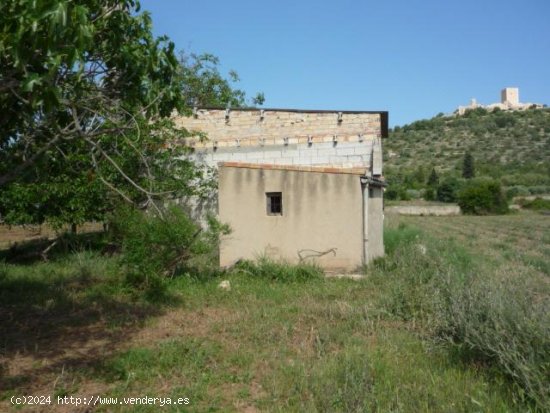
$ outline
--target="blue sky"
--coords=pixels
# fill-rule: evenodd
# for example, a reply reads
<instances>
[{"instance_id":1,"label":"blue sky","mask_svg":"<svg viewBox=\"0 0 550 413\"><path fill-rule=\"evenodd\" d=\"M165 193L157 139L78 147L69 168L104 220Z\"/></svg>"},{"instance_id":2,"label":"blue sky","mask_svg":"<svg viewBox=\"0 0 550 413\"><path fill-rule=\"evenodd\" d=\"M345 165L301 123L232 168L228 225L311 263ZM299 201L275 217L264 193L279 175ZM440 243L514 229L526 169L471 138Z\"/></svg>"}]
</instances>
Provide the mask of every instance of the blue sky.
<instances>
[{"instance_id":1,"label":"blue sky","mask_svg":"<svg viewBox=\"0 0 550 413\"><path fill-rule=\"evenodd\" d=\"M451 112L459 105L466 105L473 96L484 105L499 101L501 88L520 87L520 101L550 104L550 0L464 0L456 1L434 0L323 1L301 0L256 1L244 0L212 1L141 0L142 9L152 13L155 35L169 35L178 50L199 53L208 52L220 57L222 72L237 71L241 79L238 86L252 96L260 90L267 96L263 107L316 109L365 110L389 110L391 126L431 117L440 112Z\"/></svg>"}]
</instances>

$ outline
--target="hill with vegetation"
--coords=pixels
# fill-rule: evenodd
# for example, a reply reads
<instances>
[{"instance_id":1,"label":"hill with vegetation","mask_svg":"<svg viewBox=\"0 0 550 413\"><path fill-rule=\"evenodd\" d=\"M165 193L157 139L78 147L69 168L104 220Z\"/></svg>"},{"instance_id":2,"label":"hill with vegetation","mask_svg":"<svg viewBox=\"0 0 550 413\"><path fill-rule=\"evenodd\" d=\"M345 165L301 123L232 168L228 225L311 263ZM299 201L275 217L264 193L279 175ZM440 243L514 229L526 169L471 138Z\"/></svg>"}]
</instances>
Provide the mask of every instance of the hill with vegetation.
<instances>
[{"instance_id":1,"label":"hill with vegetation","mask_svg":"<svg viewBox=\"0 0 550 413\"><path fill-rule=\"evenodd\" d=\"M473 161L473 172L475 177L486 177L499 182L509 197L520 195L524 196L550 193L550 109L546 108L521 111L509 111L495 110L490 112L482 108L467 111L463 116L447 116L440 114L429 120L420 120L401 127L397 126L390 131L390 137L384 143L385 174L389 184L387 199L437 198L439 186L444 182L448 185L458 188L464 183L463 172L466 153Z\"/></svg>"}]
</instances>

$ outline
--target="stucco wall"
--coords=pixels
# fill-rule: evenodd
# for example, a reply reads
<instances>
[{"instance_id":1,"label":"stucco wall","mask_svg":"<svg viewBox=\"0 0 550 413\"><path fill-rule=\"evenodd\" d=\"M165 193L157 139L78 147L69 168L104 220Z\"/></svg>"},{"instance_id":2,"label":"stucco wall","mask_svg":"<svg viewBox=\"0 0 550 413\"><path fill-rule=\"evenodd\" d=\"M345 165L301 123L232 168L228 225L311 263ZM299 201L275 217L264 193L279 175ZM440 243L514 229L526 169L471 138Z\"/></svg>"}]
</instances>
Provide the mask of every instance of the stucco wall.
<instances>
[{"instance_id":1,"label":"stucco wall","mask_svg":"<svg viewBox=\"0 0 550 413\"><path fill-rule=\"evenodd\" d=\"M368 238L367 261L369 262L374 259L384 255L383 232L383 221L384 217L383 208L383 190L379 187L371 187L368 202Z\"/></svg>"},{"instance_id":2,"label":"stucco wall","mask_svg":"<svg viewBox=\"0 0 550 413\"><path fill-rule=\"evenodd\" d=\"M233 233L223 239L220 248L220 266L232 265L241 258L252 259L265 255L277 259L283 258L292 262L300 262L299 255L315 261L326 269L351 271L362 265L363 244L362 223L362 195L359 175L351 174L310 172L221 166L219 170L219 219L233 227ZM283 202L283 216L271 216L266 213L266 192L282 192ZM325 255L318 256L328 251Z\"/></svg>"}]
</instances>

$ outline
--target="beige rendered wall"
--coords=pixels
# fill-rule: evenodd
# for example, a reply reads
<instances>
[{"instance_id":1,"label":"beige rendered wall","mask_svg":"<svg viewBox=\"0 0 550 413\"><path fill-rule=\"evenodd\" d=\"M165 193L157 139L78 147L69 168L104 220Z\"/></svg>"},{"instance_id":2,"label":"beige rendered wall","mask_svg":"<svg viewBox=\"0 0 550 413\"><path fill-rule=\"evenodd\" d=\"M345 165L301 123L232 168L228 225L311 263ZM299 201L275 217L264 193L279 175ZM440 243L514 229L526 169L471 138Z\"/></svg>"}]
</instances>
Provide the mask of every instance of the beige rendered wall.
<instances>
[{"instance_id":1,"label":"beige rendered wall","mask_svg":"<svg viewBox=\"0 0 550 413\"><path fill-rule=\"evenodd\" d=\"M264 255L277 259L285 259L291 262L299 262L299 255L314 261L326 269L338 271L351 271L362 265L363 244L362 223L362 195L360 177L355 174L310 172L221 166L219 170L219 219L233 228L233 233L223 239L220 248L220 263L222 267L231 265L240 259L254 259ZM283 216L269 216L266 212L266 192L282 192ZM318 255L328 251L323 257Z\"/></svg>"},{"instance_id":2,"label":"beige rendered wall","mask_svg":"<svg viewBox=\"0 0 550 413\"><path fill-rule=\"evenodd\" d=\"M383 232L383 222L384 218L383 207L383 190L379 187L371 187L369 192L368 205L368 238L367 261L369 262L376 258L384 255Z\"/></svg>"}]
</instances>

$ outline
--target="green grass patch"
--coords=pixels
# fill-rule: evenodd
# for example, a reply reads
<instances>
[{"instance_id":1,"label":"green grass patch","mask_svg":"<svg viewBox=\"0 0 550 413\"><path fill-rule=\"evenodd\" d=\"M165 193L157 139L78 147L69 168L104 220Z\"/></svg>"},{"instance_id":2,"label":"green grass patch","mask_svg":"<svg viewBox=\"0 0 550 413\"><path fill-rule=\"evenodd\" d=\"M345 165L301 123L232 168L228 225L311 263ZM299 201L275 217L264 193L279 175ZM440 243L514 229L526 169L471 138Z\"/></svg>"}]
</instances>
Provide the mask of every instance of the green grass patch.
<instances>
[{"instance_id":1,"label":"green grass patch","mask_svg":"<svg viewBox=\"0 0 550 413\"><path fill-rule=\"evenodd\" d=\"M252 276L268 280L287 282L301 282L313 279L318 279L323 276L323 272L320 267L307 263L292 264L282 261L275 261L265 257L259 257L256 261L245 260L239 261L231 270L235 272L248 274Z\"/></svg>"},{"instance_id":2,"label":"green grass patch","mask_svg":"<svg viewBox=\"0 0 550 413\"><path fill-rule=\"evenodd\" d=\"M36 360L32 369L21 374L4 374L0 399L30 390L39 376L56 385L57 393L76 396L99 386L107 396L189 397L192 403L179 411L199 412L227 412L249 410L287 412L397 411L401 412L542 411L547 410L548 356L548 292L532 259L513 246L518 240L530 247L544 237L544 225L539 214L532 214L509 217L418 218L389 223L385 237L387 256L367 267L365 280L325 279L318 268L307 265L295 266L263 260L239 263L233 270L207 277L183 274L165 280L168 301L152 302L140 291L127 284L116 259L89 252L74 254L53 262L28 265L0 264L0 309L18 324L0 335L7 367L19 351ZM94 359L73 360L71 368L61 363L42 370L40 360L52 360L66 349L87 345L89 327L98 325L115 333ZM103 406L99 411L158 411L159 406ZM230 292L217 287L222 279L231 282ZM509 261L502 257L503 251L516 251ZM48 332L48 348L39 338ZM487 260L487 251L500 258ZM101 355L104 348L114 349L112 353ZM162 411L178 411L173 405ZM470 246L458 237L473 241Z\"/></svg>"}]
</instances>

